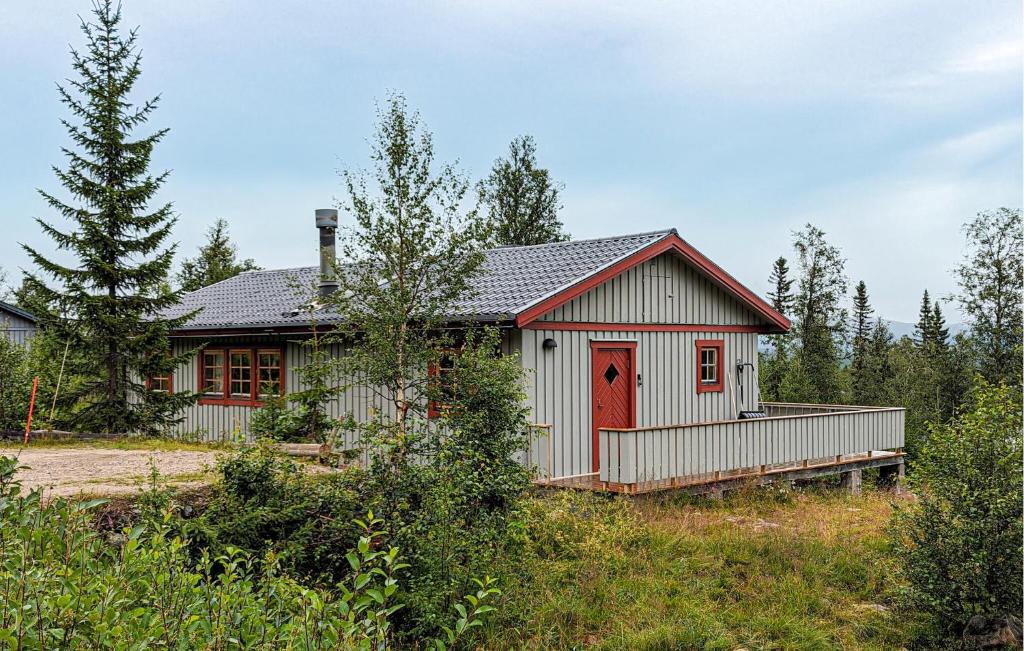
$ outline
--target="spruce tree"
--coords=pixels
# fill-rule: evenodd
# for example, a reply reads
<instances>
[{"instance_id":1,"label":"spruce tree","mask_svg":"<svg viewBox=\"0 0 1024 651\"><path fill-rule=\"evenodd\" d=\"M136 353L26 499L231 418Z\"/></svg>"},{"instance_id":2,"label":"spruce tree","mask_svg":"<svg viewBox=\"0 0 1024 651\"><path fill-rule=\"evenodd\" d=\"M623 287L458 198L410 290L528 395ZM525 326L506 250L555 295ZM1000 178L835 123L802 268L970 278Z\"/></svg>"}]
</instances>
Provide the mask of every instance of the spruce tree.
<instances>
[{"instance_id":1,"label":"spruce tree","mask_svg":"<svg viewBox=\"0 0 1024 651\"><path fill-rule=\"evenodd\" d=\"M871 353L872 318L873 310L870 305L865 283L861 280L856 286L853 301L853 320L852 357L850 369L852 379L853 399L856 404L866 404L870 398L872 377L869 369Z\"/></svg>"},{"instance_id":2,"label":"spruce tree","mask_svg":"<svg viewBox=\"0 0 1024 651\"><path fill-rule=\"evenodd\" d=\"M796 354L801 372L806 378L789 384L795 387L808 387L807 394L792 394L785 396L787 400L828 403L841 401L840 366L839 347L845 336L845 313L839 304L846 291L845 262L838 248L828 243L822 230L808 223L803 230L794 232L794 248L797 253L800 272L798 290L794 303L795 331L798 343Z\"/></svg>"},{"instance_id":3,"label":"spruce tree","mask_svg":"<svg viewBox=\"0 0 1024 651\"><path fill-rule=\"evenodd\" d=\"M53 169L69 200L39 190L49 206L73 225L68 231L41 219L36 220L60 250L69 252L77 262L67 265L49 259L30 246L22 245L40 271L26 274L23 295L31 302L30 309L67 339L84 360L80 372L86 379L70 388L64 398L77 405L69 426L92 431L156 433L177 420L176 413L193 399L189 393L151 393L146 390L146 377L168 375L184 358L171 358L167 333L192 315L172 320L160 319L161 311L179 302L179 294L168 290L166 281L175 250L174 244L163 248L175 222L170 204L148 207L167 177L167 171L154 176L148 172L152 151L168 130L135 136L157 106L158 97L135 106L129 96L141 73L136 31L120 33L121 10L110 0L103 0L94 7L95 23L82 22L86 43L84 54L72 49L72 66L79 77L58 88L60 98L74 118L62 121L74 145L63 149L67 167ZM54 287L43 282L41 274L56 280Z\"/></svg>"},{"instance_id":4,"label":"spruce tree","mask_svg":"<svg viewBox=\"0 0 1024 651\"><path fill-rule=\"evenodd\" d=\"M934 329L932 323L934 313L931 302L929 293L926 288L923 293L919 314L919 319L915 327L915 340L918 345L926 348L931 344Z\"/></svg>"},{"instance_id":5,"label":"spruce tree","mask_svg":"<svg viewBox=\"0 0 1024 651\"><path fill-rule=\"evenodd\" d=\"M761 361L760 388L764 401L780 400L782 382L789 369L790 347L790 334L779 334L766 336L769 351ZM774 263L769 278L771 288L768 293L773 309L784 315L791 315L794 298L792 290L793 280L789 275L789 267L786 259L781 256Z\"/></svg>"},{"instance_id":6,"label":"spruce tree","mask_svg":"<svg viewBox=\"0 0 1024 651\"><path fill-rule=\"evenodd\" d=\"M949 331L946 325L939 301L935 301L933 305L932 316L929 324L931 329L930 338L939 353L949 350Z\"/></svg>"},{"instance_id":7,"label":"spruce tree","mask_svg":"<svg viewBox=\"0 0 1024 651\"><path fill-rule=\"evenodd\" d=\"M773 309L786 316L791 314L794 298L792 290L793 280L789 276L789 267L785 257L780 256L774 263L769 279L772 289L767 292Z\"/></svg>"},{"instance_id":8,"label":"spruce tree","mask_svg":"<svg viewBox=\"0 0 1024 651\"><path fill-rule=\"evenodd\" d=\"M181 269L177 275L177 280L182 290L188 292L231 278L243 272L261 269L251 258L237 260L237 248L230 240L227 221L219 217L207 232L207 242L200 247L198 255L194 258L183 260Z\"/></svg>"},{"instance_id":9,"label":"spruce tree","mask_svg":"<svg viewBox=\"0 0 1024 651\"><path fill-rule=\"evenodd\" d=\"M890 360L890 356L894 346L893 337L889 327L883 319L877 319L870 333L863 372L863 380L859 387L855 385L854 389L855 393L860 392L854 396L854 403L865 405L889 405L894 404L892 394L892 366Z\"/></svg>"},{"instance_id":10,"label":"spruce tree","mask_svg":"<svg viewBox=\"0 0 1024 651\"><path fill-rule=\"evenodd\" d=\"M481 182L479 189L482 202L487 206L494 243L500 245L533 245L569 240L558 215L561 205L559 197L561 186L553 181L548 170L538 167L536 157L536 146L532 137L527 135L515 139L510 143L508 159L497 159L488 178Z\"/></svg>"}]
</instances>

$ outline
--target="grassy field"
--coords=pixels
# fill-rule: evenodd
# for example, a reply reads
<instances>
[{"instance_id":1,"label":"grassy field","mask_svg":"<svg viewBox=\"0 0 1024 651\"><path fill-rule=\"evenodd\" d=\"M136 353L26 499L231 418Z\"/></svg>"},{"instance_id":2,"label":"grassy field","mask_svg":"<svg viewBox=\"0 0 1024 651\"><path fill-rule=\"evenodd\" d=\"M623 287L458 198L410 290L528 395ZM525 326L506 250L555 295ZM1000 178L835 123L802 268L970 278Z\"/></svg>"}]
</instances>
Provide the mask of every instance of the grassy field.
<instances>
[{"instance_id":1,"label":"grassy field","mask_svg":"<svg viewBox=\"0 0 1024 651\"><path fill-rule=\"evenodd\" d=\"M506 586L507 606L502 619L491 628L486 648L712 649L894 649L912 637L913 624L892 609L896 585L884 533L895 495L870 490L855 498L836 491L773 492L763 490L738 493L721 502L673 496L632 501L568 493L540 496L530 501L528 524L530 543L518 584Z\"/></svg>"}]
</instances>

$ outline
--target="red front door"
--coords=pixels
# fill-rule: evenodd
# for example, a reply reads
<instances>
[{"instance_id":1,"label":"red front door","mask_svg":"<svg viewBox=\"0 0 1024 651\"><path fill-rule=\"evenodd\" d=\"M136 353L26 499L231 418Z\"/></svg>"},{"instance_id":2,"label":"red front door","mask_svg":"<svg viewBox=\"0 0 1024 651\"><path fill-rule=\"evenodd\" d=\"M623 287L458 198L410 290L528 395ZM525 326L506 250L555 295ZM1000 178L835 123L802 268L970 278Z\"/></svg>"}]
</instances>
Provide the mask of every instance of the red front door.
<instances>
[{"instance_id":1,"label":"red front door","mask_svg":"<svg viewBox=\"0 0 1024 651\"><path fill-rule=\"evenodd\" d=\"M596 342L591 342L592 358L592 472L599 472L599 428L626 428L635 427L636 419L635 411L636 377L635 370L636 344L629 342Z\"/></svg>"}]
</instances>

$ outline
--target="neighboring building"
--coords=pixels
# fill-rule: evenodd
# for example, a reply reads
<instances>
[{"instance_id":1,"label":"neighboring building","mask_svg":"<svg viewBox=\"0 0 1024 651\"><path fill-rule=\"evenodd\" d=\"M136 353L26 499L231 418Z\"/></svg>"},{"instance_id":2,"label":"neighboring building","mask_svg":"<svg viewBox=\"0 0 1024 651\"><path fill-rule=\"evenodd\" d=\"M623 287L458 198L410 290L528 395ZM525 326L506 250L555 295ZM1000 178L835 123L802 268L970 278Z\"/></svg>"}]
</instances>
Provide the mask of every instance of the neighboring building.
<instances>
[{"instance_id":1,"label":"neighboring building","mask_svg":"<svg viewBox=\"0 0 1024 651\"><path fill-rule=\"evenodd\" d=\"M471 298L454 310L452 322L471 320L500 328L503 352L517 354L528 376L528 405L539 430L548 433L525 451L527 461L540 467L548 479L566 481L581 477L638 491L652 481L674 480L684 473L680 435L656 433L707 424L738 423L741 430L754 421L737 421L744 413L783 408L759 403L757 336L786 332L791 324L785 317L678 236L675 229L634 235L488 250ZM206 346L189 363L157 385L202 393L202 399L187 411L180 432L201 432L212 438L247 432L250 415L260 404L257 383L284 394L298 389L297 368L305 362L302 342L311 325L299 309L295 287L315 287L327 262L319 267L247 272L186 295L171 316L199 309L199 314L173 335L175 353ZM748 455L730 440L703 440L703 465L684 471L686 476L735 464L733 452L757 462L752 443ZM390 407L367 390L354 390L330 404L329 413L336 418L351 413L359 420ZM333 256L333 226L317 211L323 249ZM879 449L902 446L902 424L897 437L894 424L885 441L869 443ZM787 453L774 455L780 459L810 450L793 436ZM338 321L331 313L315 315L319 326ZM766 418L758 425L763 429L779 419ZM892 410L892 418L902 419L902 410ZM758 461L762 473L770 461ZM831 446L826 455L838 460Z\"/></svg>"},{"instance_id":2,"label":"neighboring building","mask_svg":"<svg viewBox=\"0 0 1024 651\"><path fill-rule=\"evenodd\" d=\"M11 342L25 346L37 330L37 320L32 314L6 302L0 301L0 336L4 336Z\"/></svg>"}]
</instances>

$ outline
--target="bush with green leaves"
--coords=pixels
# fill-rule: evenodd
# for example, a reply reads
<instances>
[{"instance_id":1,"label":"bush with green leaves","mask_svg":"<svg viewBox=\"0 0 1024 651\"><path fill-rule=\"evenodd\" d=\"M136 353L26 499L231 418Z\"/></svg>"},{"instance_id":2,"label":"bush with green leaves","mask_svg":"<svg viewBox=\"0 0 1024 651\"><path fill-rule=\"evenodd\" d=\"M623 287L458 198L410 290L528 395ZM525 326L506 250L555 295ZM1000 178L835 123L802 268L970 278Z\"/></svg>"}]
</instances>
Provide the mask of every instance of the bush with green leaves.
<instances>
[{"instance_id":1,"label":"bush with green leaves","mask_svg":"<svg viewBox=\"0 0 1024 651\"><path fill-rule=\"evenodd\" d=\"M906 596L910 605L934 616L938 632L950 638L957 637L973 615L997 616L1022 612L1022 534L1022 415L1020 387L990 385L979 379L974 389L973 408L947 424L931 425L926 440L922 443L910 482L918 498L915 503L897 510L892 531L908 587Z\"/></svg>"},{"instance_id":2,"label":"bush with green leaves","mask_svg":"<svg viewBox=\"0 0 1024 651\"><path fill-rule=\"evenodd\" d=\"M14 430L24 427L32 381L27 362L27 350L22 346L15 344L5 336L0 336L0 430Z\"/></svg>"},{"instance_id":3,"label":"bush with green leaves","mask_svg":"<svg viewBox=\"0 0 1024 651\"><path fill-rule=\"evenodd\" d=\"M0 456L0 648L38 649L123 648L295 649L380 648L391 638L389 618L398 607L393 598L398 586L394 574L403 567L396 549L378 546L380 520L368 519L355 551L347 556L352 569L351 582L332 591L307 588L281 573L273 553L259 560L236 548L227 548L221 556L204 555L194 566L182 538L172 535L169 512L162 520L142 523L111 539L92 527L91 512L106 500L84 502L62 499L44 501L39 490L23 496L15 476L16 460Z\"/></svg>"},{"instance_id":4,"label":"bush with green leaves","mask_svg":"<svg viewBox=\"0 0 1024 651\"><path fill-rule=\"evenodd\" d=\"M300 464L276 451L270 442L262 441L221 459L217 467L221 478L209 504L197 518L183 521L185 535L191 539L194 551L206 548L218 553L231 546L243 548L254 554L275 553L281 566L294 576L317 585L329 586L343 578L349 570L343 554L338 551L354 547L360 533L352 521L367 508L357 489L359 485L358 469L351 469L335 473L313 474L305 472Z\"/></svg>"},{"instance_id":5,"label":"bush with green leaves","mask_svg":"<svg viewBox=\"0 0 1024 651\"><path fill-rule=\"evenodd\" d=\"M498 354L498 332L491 330L469 333L442 385L433 386L434 397L445 404L432 436L428 436L419 459L407 458L396 468L385 451L368 473L367 497L395 525L393 543L403 549L410 567L401 597L407 608L399 614L398 625L412 637L435 636L451 609L471 583L471 578L491 571L499 559L510 559L522 547L518 511L521 499L529 484L529 472L515 457L525 447L529 431L522 370L516 358Z\"/></svg>"},{"instance_id":6,"label":"bush with green leaves","mask_svg":"<svg viewBox=\"0 0 1024 651\"><path fill-rule=\"evenodd\" d=\"M344 580L328 588L309 588L284 572L278 555L272 551L258 557L230 545L217 555L204 550L196 563L188 552L189 542L178 535L171 510L111 537L93 527L92 512L107 500L80 502L61 498L44 501L39 490L23 495L15 475L17 460L0 456L0 648L31 649L161 648L166 649L392 649L394 634L391 618L400 610L398 573L406 568L395 547L384 544L383 522L370 513L365 520L355 520L359 536L350 552L340 547L335 553L349 566ZM456 605L439 638L422 640L429 649L458 647L493 608L488 604L500 593L489 577L477 582L479 589Z\"/></svg>"}]
</instances>

